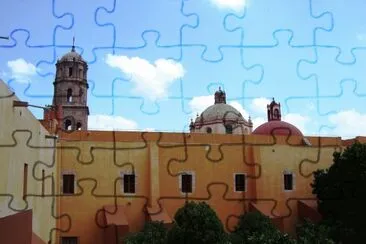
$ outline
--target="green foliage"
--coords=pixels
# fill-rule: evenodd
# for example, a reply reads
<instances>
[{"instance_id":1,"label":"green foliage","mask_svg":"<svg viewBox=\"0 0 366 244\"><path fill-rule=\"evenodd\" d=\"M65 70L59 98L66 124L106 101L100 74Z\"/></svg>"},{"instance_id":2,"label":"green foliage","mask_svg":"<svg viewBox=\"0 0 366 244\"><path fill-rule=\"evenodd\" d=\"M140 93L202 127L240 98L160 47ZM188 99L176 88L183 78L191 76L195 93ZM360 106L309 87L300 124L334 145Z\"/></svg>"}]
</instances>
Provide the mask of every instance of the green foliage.
<instances>
[{"instance_id":1,"label":"green foliage","mask_svg":"<svg viewBox=\"0 0 366 244\"><path fill-rule=\"evenodd\" d=\"M357 240L366 240L366 229L364 226L364 221L366 218L366 154L366 144L356 143L349 147L342 153L335 152L333 155L334 159L333 165L328 170L319 170L314 172L313 193L317 195L318 201L318 208L324 219L335 228L332 232L332 236L336 241L340 240L344 243L357 243Z\"/></svg>"},{"instance_id":2,"label":"green foliage","mask_svg":"<svg viewBox=\"0 0 366 244\"><path fill-rule=\"evenodd\" d=\"M228 238L223 226L220 220L215 213L207 203L201 202L202 203L189 202L183 207L178 210L175 216L175 222L172 228L168 234L168 243L173 243L177 244L184 243L194 243L201 244L199 243L222 244L228 242Z\"/></svg>"},{"instance_id":3,"label":"green foliage","mask_svg":"<svg viewBox=\"0 0 366 244\"><path fill-rule=\"evenodd\" d=\"M141 232L131 234L131 235L125 238L123 243L128 244L148 244L152 243L157 244L164 244L166 243L167 231L162 222L152 221L154 222L147 222Z\"/></svg>"},{"instance_id":4,"label":"green foliage","mask_svg":"<svg viewBox=\"0 0 366 244\"><path fill-rule=\"evenodd\" d=\"M328 225L323 223L315 224L307 220L305 220L303 224L298 226L297 229L298 240L298 244L334 244L335 242L330 238L332 230L332 228Z\"/></svg>"},{"instance_id":5,"label":"green foliage","mask_svg":"<svg viewBox=\"0 0 366 244\"><path fill-rule=\"evenodd\" d=\"M291 239L287 234L283 234L276 228L268 217L258 212L249 212L240 216L238 224L233 232L230 236L230 240L232 244L237 244L241 243L250 244L289 244L296 243L296 241Z\"/></svg>"}]
</instances>

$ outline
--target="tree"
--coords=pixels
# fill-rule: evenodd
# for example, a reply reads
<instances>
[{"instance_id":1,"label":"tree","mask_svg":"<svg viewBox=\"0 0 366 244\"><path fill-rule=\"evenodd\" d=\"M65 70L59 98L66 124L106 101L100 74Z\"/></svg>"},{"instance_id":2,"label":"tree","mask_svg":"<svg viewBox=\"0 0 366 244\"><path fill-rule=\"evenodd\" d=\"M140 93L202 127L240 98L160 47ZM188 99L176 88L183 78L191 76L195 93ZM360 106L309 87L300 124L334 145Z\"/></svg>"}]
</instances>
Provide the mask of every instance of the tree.
<instances>
[{"instance_id":1,"label":"tree","mask_svg":"<svg viewBox=\"0 0 366 244\"><path fill-rule=\"evenodd\" d=\"M316 194L318 199L318 210L329 225L336 227L332 235L333 239L337 241L342 241L342 243L358 243L358 240L366 240L366 230L364 221L366 220L366 168L366 145L357 142L345 149L343 153L337 152L333 153L333 163L329 169L314 171L314 181L311 185L313 188L313 194Z\"/></svg>"},{"instance_id":2,"label":"tree","mask_svg":"<svg viewBox=\"0 0 366 244\"><path fill-rule=\"evenodd\" d=\"M298 244L334 244L335 242L330 238L332 229L329 225L322 223L315 224L306 219L305 219L302 225L299 225L297 228Z\"/></svg>"},{"instance_id":3,"label":"tree","mask_svg":"<svg viewBox=\"0 0 366 244\"><path fill-rule=\"evenodd\" d=\"M244 214L239 217L239 221L234 231L230 235L230 240L232 244L246 243L251 244L284 244L297 243L293 240L286 234L281 233L274 225L269 218L260 213L261 212L249 212Z\"/></svg>"},{"instance_id":4,"label":"tree","mask_svg":"<svg viewBox=\"0 0 366 244\"><path fill-rule=\"evenodd\" d=\"M174 217L175 221L171 229L168 233L168 243L173 243L178 244L182 243L213 244L219 244L228 243L228 237L220 220L214 211L209 205L204 202L197 203L193 202L190 202L185 204L182 208L178 209Z\"/></svg>"},{"instance_id":5,"label":"tree","mask_svg":"<svg viewBox=\"0 0 366 244\"><path fill-rule=\"evenodd\" d=\"M123 243L128 244L148 244L152 243L157 244L163 244L167 243L166 241L167 235L167 231L165 227L164 226L163 222L153 221L151 222L147 222L144 226L143 230L141 231L142 232L134 233L126 237L123 241Z\"/></svg>"}]
</instances>

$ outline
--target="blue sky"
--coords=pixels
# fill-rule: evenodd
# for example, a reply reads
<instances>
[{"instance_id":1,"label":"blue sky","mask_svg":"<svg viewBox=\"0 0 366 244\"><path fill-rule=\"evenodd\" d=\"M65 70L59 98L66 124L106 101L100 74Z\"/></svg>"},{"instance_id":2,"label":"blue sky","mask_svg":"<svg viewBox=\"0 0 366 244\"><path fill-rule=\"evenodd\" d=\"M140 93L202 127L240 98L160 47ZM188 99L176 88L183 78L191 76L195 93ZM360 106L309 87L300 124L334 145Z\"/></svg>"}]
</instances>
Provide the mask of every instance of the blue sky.
<instances>
[{"instance_id":1,"label":"blue sky","mask_svg":"<svg viewBox=\"0 0 366 244\"><path fill-rule=\"evenodd\" d=\"M89 128L96 129L178 131L186 130L191 118L213 103L212 94L221 86L226 91L228 102L239 110L246 117L251 116L255 127L266 121L266 103L273 97L281 103L283 119L299 127L305 134L349 137L366 134L366 73L366 21L364 17L366 0L283 0L279 1L259 0L109 0L102 1L45 0L15 0L0 2L0 36L10 36L9 40L0 40L0 76L16 93L19 98L38 105L51 104L56 60L69 51L75 35L77 50L89 64L88 80L89 84L88 101L90 111ZM40 119L43 111L31 109Z\"/></svg>"}]
</instances>

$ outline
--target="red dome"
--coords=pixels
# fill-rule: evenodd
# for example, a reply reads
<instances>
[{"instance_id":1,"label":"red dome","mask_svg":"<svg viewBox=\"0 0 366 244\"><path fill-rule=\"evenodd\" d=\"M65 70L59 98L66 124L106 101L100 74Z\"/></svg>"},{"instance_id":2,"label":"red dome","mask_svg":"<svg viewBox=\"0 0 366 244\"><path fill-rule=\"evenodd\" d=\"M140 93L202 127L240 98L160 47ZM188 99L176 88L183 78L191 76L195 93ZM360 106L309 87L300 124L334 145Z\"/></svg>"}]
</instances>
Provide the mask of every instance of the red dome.
<instances>
[{"instance_id":1,"label":"red dome","mask_svg":"<svg viewBox=\"0 0 366 244\"><path fill-rule=\"evenodd\" d=\"M288 135L303 136L302 132L296 127L293 125L286 122L277 120L278 121L273 120L265 123L256 128L252 133L252 134L261 135L272 135L270 134L277 135Z\"/></svg>"}]
</instances>

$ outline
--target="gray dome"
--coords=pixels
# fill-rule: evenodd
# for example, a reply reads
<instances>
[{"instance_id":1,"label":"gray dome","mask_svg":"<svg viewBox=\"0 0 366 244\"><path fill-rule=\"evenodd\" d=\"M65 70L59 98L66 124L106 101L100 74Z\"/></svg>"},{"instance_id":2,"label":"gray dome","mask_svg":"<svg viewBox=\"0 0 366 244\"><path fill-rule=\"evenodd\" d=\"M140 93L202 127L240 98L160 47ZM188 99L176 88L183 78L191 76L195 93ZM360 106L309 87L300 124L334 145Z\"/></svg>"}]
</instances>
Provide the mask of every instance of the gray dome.
<instances>
[{"instance_id":1,"label":"gray dome","mask_svg":"<svg viewBox=\"0 0 366 244\"><path fill-rule=\"evenodd\" d=\"M61 58L60 62L67 61L79 61L86 62L83 59L80 54L79 54L73 50L67 53Z\"/></svg>"},{"instance_id":2,"label":"gray dome","mask_svg":"<svg viewBox=\"0 0 366 244\"><path fill-rule=\"evenodd\" d=\"M217 120L224 120L239 121L243 121L247 122L245 120L239 111L230 105L223 103L218 103L208 107L208 108L201 113L200 117L203 118L203 122L209 122Z\"/></svg>"}]
</instances>

